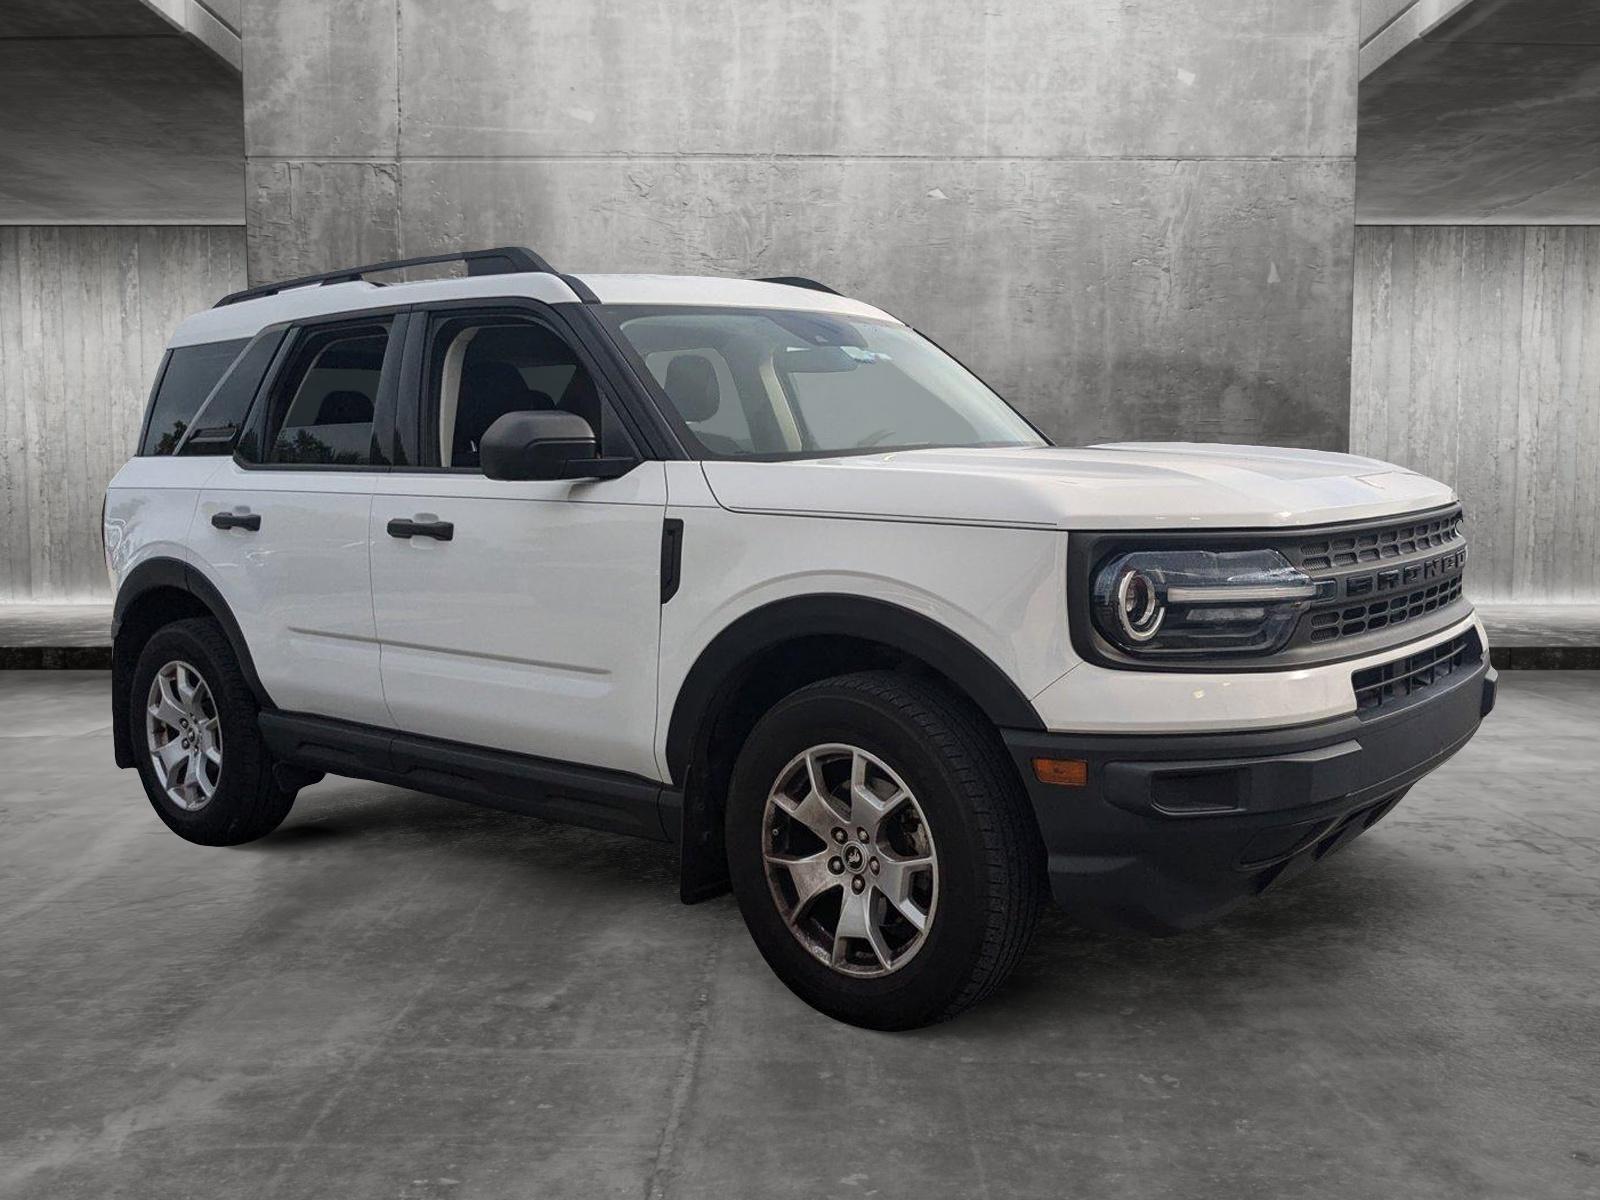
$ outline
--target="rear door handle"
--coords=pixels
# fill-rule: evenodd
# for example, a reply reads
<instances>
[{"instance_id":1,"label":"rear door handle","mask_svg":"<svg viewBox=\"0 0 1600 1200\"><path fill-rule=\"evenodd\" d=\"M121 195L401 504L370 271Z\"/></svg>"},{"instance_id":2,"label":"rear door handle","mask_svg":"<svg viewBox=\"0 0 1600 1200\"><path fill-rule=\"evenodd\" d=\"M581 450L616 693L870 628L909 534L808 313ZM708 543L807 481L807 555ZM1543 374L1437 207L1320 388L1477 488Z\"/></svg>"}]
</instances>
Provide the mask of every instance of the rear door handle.
<instances>
[{"instance_id":1,"label":"rear door handle","mask_svg":"<svg viewBox=\"0 0 1600 1200\"><path fill-rule=\"evenodd\" d=\"M253 532L258 531L261 526L261 518L259 514L252 513L224 512L215 513L211 518L211 524L215 527L222 530L235 529L242 529Z\"/></svg>"},{"instance_id":2,"label":"rear door handle","mask_svg":"<svg viewBox=\"0 0 1600 1200\"><path fill-rule=\"evenodd\" d=\"M389 536L397 538L427 537L442 541L451 541L453 537L453 523L440 520L422 520L395 518L388 521L386 528Z\"/></svg>"}]
</instances>

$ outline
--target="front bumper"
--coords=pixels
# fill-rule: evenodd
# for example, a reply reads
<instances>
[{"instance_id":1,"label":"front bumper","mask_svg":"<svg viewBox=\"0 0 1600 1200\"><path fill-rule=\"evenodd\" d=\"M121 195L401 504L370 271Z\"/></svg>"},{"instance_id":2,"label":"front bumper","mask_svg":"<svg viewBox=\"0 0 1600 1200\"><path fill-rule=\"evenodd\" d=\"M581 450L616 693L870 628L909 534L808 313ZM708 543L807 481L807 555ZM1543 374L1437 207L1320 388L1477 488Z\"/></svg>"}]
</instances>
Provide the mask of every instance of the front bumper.
<instances>
[{"instance_id":1,"label":"front bumper","mask_svg":"<svg viewBox=\"0 0 1600 1200\"><path fill-rule=\"evenodd\" d=\"M1030 794L1047 850L1051 888L1057 902L1087 924L1168 932L1203 924L1335 851L1388 813L1409 786L1465 745L1494 704L1496 674L1484 659L1389 710L1270 730L1205 734L1092 735L1005 731L1004 738ZM1088 764L1084 787L1039 783L1032 763L1035 757L1081 759Z\"/></svg>"}]
</instances>

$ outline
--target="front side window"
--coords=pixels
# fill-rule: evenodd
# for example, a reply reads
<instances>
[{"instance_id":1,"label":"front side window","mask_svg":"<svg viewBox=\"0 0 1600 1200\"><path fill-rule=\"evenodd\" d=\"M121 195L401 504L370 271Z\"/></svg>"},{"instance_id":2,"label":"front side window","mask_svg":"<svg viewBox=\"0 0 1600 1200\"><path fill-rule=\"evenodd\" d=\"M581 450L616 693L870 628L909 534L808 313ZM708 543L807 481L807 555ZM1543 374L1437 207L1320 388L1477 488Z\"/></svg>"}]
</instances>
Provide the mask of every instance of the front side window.
<instances>
[{"instance_id":1,"label":"front side window","mask_svg":"<svg viewBox=\"0 0 1600 1200\"><path fill-rule=\"evenodd\" d=\"M170 351L154 395L139 453L146 456L172 454L208 396L247 344L248 338L180 347Z\"/></svg>"},{"instance_id":2,"label":"front side window","mask_svg":"<svg viewBox=\"0 0 1600 1200\"><path fill-rule=\"evenodd\" d=\"M303 331L273 393L268 429L268 463L322 465L366 465L373 462L372 446L375 411L389 335L388 320Z\"/></svg>"},{"instance_id":3,"label":"front side window","mask_svg":"<svg viewBox=\"0 0 1600 1200\"><path fill-rule=\"evenodd\" d=\"M569 342L538 320L486 316L438 318L432 333L427 370L429 403L425 406L423 460L426 465L472 471L481 470L480 446L484 435L499 417L519 411L562 410L584 417L600 441L603 455L631 454L632 449L604 402L591 375Z\"/></svg>"},{"instance_id":4,"label":"front side window","mask_svg":"<svg viewBox=\"0 0 1600 1200\"><path fill-rule=\"evenodd\" d=\"M985 384L929 341L900 323L785 310L658 308L608 306L599 313L650 373L685 429L711 457L794 458L833 454L937 446L1040 446L1045 440Z\"/></svg>"}]
</instances>

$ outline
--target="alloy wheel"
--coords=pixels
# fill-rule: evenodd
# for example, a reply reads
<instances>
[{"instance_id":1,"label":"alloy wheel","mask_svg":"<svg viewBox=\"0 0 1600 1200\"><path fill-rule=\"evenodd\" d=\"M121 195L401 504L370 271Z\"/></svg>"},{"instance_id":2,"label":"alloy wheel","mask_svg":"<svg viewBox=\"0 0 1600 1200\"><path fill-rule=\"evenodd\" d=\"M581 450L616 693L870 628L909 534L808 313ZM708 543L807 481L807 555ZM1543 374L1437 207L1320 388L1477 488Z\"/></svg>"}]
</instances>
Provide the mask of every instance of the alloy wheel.
<instances>
[{"instance_id":1,"label":"alloy wheel","mask_svg":"<svg viewBox=\"0 0 1600 1200\"><path fill-rule=\"evenodd\" d=\"M146 733L151 762L160 785L170 802L188 813L202 810L213 798L220 781L222 764L222 737L215 703L203 676L189 663L175 660L164 665L153 677L146 702Z\"/></svg>"},{"instance_id":2,"label":"alloy wheel","mask_svg":"<svg viewBox=\"0 0 1600 1200\"><path fill-rule=\"evenodd\" d=\"M779 774L767 798L763 822L764 865L773 899L792 934L818 959L840 973L858 977L884 976L905 966L926 942L936 913L940 870L931 831L912 791L885 762L859 747L833 743L813 746L792 759Z\"/></svg>"}]
</instances>

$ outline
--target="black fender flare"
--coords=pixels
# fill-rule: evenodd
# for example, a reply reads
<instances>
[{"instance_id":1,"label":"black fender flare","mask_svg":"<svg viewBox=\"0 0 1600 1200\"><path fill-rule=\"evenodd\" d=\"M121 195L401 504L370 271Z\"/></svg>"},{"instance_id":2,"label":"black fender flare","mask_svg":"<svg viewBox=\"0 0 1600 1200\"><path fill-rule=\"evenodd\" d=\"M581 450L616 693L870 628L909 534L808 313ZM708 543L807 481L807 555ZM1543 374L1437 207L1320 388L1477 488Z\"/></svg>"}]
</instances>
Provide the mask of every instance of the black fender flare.
<instances>
[{"instance_id":1,"label":"black fender flare","mask_svg":"<svg viewBox=\"0 0 1600 1200\"><path fill-rule=\"evenodd\" d=\"M685 677L674 701L665 744L667 766L681 787L698 739L726 684L737 677L742 665L766 650L796 638L834 635L877 642L926 664L969 697L998 728L1038 731L1045 727L1032 703L1000 667L970 642L929 617L893 603L851 594L818 593L770 602L734 620L704 648Z\"/></svg>"},{"instance_id":2,"label":"black fender flare","mask_svg":"<svg viewBox=\"0 0 1600 1200\"><path fill-rule=\"evenodd\" d=\"M208 577L188 563L171 557L152 557L134 567L118 587L114 601L111 628L113 648L112 688L113 698L113 742L118 766L133 766L131 731L128 727L127 696L139 647L125 645L122 637L126 617L140 598L158 589L172 589L188 593L218 621L233 650L245 680L263 709L274 707L256 669L246 640L225 598Z\"/></svg>"}]
</instances>

